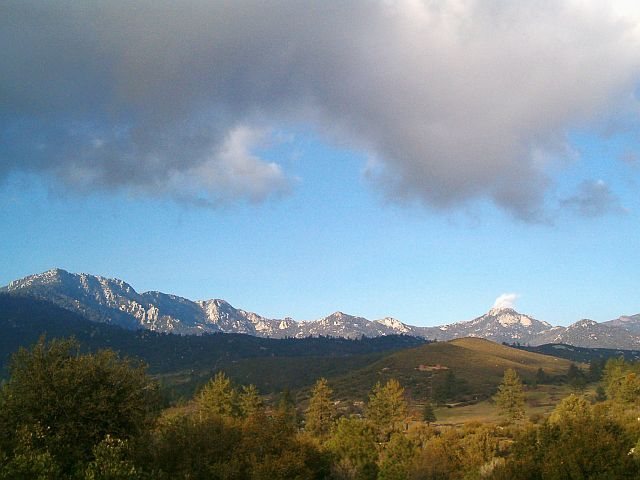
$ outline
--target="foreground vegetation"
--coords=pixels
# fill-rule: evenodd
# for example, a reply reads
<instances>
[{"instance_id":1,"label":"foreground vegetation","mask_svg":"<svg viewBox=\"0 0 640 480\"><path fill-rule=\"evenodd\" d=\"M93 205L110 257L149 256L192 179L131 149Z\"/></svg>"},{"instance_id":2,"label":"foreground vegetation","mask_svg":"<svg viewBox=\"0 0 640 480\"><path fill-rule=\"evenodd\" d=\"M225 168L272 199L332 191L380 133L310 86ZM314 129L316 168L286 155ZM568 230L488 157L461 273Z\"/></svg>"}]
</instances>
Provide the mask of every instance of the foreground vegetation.
<instances>
[{"instance_id":1,"label":"foreground vegetation","mask_svg":"<svg viewBox=\"0 0 640 480\"><path fill-rule=\"evenodd\" d=\"M296 405L287 390L268 405L253 385L235 387L226 375L218 372L191 401L162 410L157 383L147 375L141 364L120 358L110 350L84 355L74 340L41 340L29 350L21 349L12 359L9 378L0 390L0 479L325 479L524 479L639 478L640 460L635 452L640 438L640 365L620 359L608 361L604 369L584 372L574 366L568 373L574 393L564 397L547 417L526 417L526 398L539 387L525 387L514 369L507 368L492 404L501 421L491 423L469 422L454 427L436 422L437 411L429 401L420 407L407 403L404 388L393 378L375 384L360 410L343 410L326 379L318 380L304 405ZM585 394L586 383L601 378L597 395Z\"/></svg>"}]
</instances>

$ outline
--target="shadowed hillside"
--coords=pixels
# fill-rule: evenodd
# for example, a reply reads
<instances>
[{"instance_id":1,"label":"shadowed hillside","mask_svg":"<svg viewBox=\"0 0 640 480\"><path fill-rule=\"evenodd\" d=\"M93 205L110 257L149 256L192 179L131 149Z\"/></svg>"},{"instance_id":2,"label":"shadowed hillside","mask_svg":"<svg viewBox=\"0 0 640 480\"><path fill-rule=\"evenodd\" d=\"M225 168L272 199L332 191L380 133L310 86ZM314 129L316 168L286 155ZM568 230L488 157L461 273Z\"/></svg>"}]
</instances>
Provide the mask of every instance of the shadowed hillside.
<instances>
[{"instance_id":1,"label":"shadowed hillside","mask_svg":"<svg viewBox=\"0 0 640 480\"><path fill-rule=\"evenodd\" d=\"M150 372L161 377L163 382L177 387L180 394L189 395L217 371L224 370L240 383L254 383L265 393L310 385L319 377L343 374L371 363L390 351L412 347L424 343L423 339L396 335L372 338L352 339L332 338L270 339L241 334L214 334L198 336L185 336L152 332L147 330L132 331L111 325L89 321L81 316L48 302L30 298L0 294L0 376L6 367L10 357L19 347L34 344L43 333L49 338L76 337L85 351L95 351L102 348L110 348L126 356L142 359L148 364Z\"/></svg>"}]
</instances>

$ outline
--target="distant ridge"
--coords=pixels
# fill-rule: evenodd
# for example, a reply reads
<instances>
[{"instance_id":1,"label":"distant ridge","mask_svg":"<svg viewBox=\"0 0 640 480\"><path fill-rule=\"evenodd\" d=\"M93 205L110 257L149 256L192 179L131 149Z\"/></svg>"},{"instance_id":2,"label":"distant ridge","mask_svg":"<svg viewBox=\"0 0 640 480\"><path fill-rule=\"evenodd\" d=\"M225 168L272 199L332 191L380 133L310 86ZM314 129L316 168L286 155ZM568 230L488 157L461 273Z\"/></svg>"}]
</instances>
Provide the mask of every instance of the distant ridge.
<instances>
[{"instance_id":1,"label":"distant ridge","mask_svg":"<svg viewBox=\"0 0 640 480\"><path fill-rule=\"evenodd\" d=\"M281 319L271 319L234 307L222 299L194 301L181 297L154 291L139 293L125 281L86 274L74 274L61 269L53 269L43 273L28 276L14 281L0 290L15 295L29 296L49 301L63 308L80 314L93 321L112 324L131 329L143 328L155 331L183 334L196 334L220 332L231 333L243 333L262 337L275 338L319 336L354 338L401 334L419 336L418 327L411 327L391 318L374 321L337 312L315 321L297 322L289 318Z\"/></svg>"},{"instance_id":2,"label":"distant ridge","mask_svg":"<svg viewBox=\"0 0 640 480\"><path fill-rule=\"evenodd\" d=\"M640 315L624 316L608 322L598 323L591 320L582 320L567 327L554 326L508 308L493 308L475 319L436 327L422 327L412 326L390 317L372 321L338 311L318 320L301 322L290 318L270 319L255 313L236 308L222 299L194 301L181 297L155 291L140 293L124 281L86 274L74 274L61 269L53 269L42 273L28 276L14 281L0 290L13 295L29 296L49 301L65 309L75 312L92 321L117 325L129 329L144 329L190 335L217 332L240 333L269 338L302 338L310 336L323 336L348 338L373 337L401 334L436 340L448 340L465 337L483 338L500 343L516 343L536 346L549 343L560 343L589 348L615 348L633 350L640 350Z\"/></svg>"}]
</instances>

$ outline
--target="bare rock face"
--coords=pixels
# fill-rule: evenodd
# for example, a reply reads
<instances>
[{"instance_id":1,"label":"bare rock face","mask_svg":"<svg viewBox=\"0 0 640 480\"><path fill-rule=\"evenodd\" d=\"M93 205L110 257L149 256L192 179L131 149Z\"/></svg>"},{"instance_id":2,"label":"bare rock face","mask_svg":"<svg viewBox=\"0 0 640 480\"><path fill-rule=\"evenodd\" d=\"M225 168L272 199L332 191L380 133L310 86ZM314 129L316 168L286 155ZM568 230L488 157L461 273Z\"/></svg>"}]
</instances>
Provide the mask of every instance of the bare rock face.
<instances>
[{"instance_id":1,"label":"bare rock face","mask_svg":"<svg viewBox=\"0 0 640 480\"><path fill-rule=\"evenodd\" d=\"M404 334L436 340L447 340L464 337L480 337L497 342L537 345L549 343L562 343L582 347L599 348L640 349L640 315L622 316L617 319L601 323L583 319L567 327L553 326L548 323L517 312L511 308L493 308L475 319L436 327L418 327L405 324L396 319L389 317L373 321L338 311L326 317L311 321L296 321L290 318L271 319L234 307L222 299L195 301L173 295L153 291L139 294L125 281L86 274L73 274L60 269L53 270L16 280L0 290L11 294L37 297L78 313L93 321L110 323L131 329L144 329L182 334L198 334L218 332L247 334L257 336L275 338L322 336L350 338L371 337L395 334Z\"/></svg>"}]
</instances>

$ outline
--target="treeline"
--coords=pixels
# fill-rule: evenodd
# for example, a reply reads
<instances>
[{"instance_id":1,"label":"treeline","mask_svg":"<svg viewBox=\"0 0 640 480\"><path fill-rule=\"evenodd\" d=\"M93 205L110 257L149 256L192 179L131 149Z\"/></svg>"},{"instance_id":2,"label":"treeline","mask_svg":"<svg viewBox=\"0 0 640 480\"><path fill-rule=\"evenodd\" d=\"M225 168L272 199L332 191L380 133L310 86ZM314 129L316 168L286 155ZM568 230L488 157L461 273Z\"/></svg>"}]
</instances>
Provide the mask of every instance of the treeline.
<instances>
[{"instance_id":1,"label":"treeline","mask_svg":"<svg viewBox=\"0 0 640 480\"><path fill-rule=\"evenodd\" d=\"M318 379L305 405L296 405L287 390L268 405L253 385L236 386L222 373L217 374L187 403L162 410L157 385L146 373L141 364L120 358L111 351L83 354L74 340L41 340L29 350L23 348L13 357L9 377L0 390L0 479L452 479L631 479L640 476L640 460L636 452L640 433L640 365L620 359L608 360L602 371L603 401L575 393L562 400L548 418L534 423L523 414L523 385L514 370L507 370L494 401L505 419L499 425L470 423L463 427L437 426L430 403L418 410L407 404L403 388L395 379L374 386L359 413L346 413L334 399L327 380Z\"/></svg>"},{"instance_id":2,"label":"treeline","mask_svg":"<svg viewBox=\"0 0 640 480\"><path fill-rule=\"evenodd\" d=\"M526 351L548 355L560 358L564 358L575 362L588 363L592 361L601 359L605 361L611 358L617 358L622 357L629 361L636 361L640 360L640 351L636 350L626 350L606 348L597 348L579 347L571 345L557 344L547 344L535 346L524 345L517 343L510 343L504 342L502 344L515 348Z\"/></svg>"}]
</instances>

